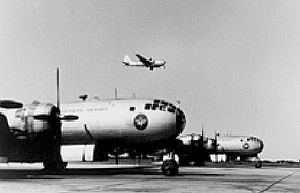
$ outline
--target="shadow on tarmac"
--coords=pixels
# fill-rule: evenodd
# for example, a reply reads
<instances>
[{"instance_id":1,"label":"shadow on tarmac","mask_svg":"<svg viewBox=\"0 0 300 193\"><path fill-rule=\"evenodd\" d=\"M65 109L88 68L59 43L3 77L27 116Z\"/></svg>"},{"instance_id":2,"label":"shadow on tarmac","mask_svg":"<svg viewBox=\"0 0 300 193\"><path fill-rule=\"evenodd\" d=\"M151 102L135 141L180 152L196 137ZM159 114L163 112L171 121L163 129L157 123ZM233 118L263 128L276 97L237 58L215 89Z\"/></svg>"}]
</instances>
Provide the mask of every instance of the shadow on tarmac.
<instances>
[{"instance_id":1,"label":"shadow on tarmac","mask_svg":"<svg viewBox=\"0 0 300 193\"><path fill-rule=\"evenodd\" d=\"M125 175L150 175L163 177L160 167L138 166L140 167L128 168L82 168L70 169L68 168L63 171L59 172L49 172L41 170L35 169L0 169L0 180L9 179L60 179L73 178L77 177L80 178L86 176L102 176ZM180 174L176 176L192 176L196 175L209 176L225 176L221 174L213 174L194 172L185 172Z\"/></svg>"}]
</instances>

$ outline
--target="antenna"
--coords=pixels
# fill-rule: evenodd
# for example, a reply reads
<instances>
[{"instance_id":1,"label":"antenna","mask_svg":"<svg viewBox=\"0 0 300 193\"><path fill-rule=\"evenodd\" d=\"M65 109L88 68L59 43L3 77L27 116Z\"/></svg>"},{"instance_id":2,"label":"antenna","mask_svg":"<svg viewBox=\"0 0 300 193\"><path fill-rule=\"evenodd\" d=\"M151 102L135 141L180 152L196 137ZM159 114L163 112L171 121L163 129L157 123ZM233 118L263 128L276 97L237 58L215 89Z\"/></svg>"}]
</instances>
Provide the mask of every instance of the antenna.
<instances>
[{"instance_id":1,"label":"antenna","mask_svg":"<svg viewBox=\"0 0 300 193\"><path fill-rule=\"evenodd\" d=\"M202 150L204 150L204 139L205 141L204 136L204 126L202 121L202 127L201 134L201 138L199 138L203 140L201 140L202 146Z\"/></svg>"},{"instance_id":2,"label":"antenna","mask_svg":"<svg viewBox=\"0 0 300 193\"><path fill-rule=\"evenodd\" d=\"M218 164L218 160L217 147L217 138L218 134L216 130L215 131L215 151L214 149L215 153L215 159Z\"/></svg>"},{"instance_id":3,"label":"antenna","mask_svg":"<svg viewBox=\"0 0 300 193\"><path fill-rule=\"evenodd\" d=\"M115 99L117 99L117 88L115 88Z\"/></svg>"},{"instance_id":4,"label":"antenna","mask_svg":"<svg viewBox=\"0 0 300 193\"><path fill-rule=\"evenodd\" d=\"M60 92L59 83L59 67L57 67L56 74L56 80L57 86L56 84L57 94L57 108L60 109L60 94L59 90Z\"/></svg>"},{"instance_id":5,"label":"antenna","mask_svg":"<svg viewBox=\"0 0 300 193\"><path fill-rule=\"evenodd\" d=\"M81 94L83 95L79 95L79 99L83 100L81 101L87 101L85 100L89 97L88 96L87 94Z\"/></svg>"},{"instance_id":6,"label":"antenna","mask_svg":"<svg viewBox=\"0 0 300 193\"><path fill-rule=\"evenodd\" d=\"M178 100L176 100L177 103L179 108L180 108L181 102Z\"/></svg>"}]
</instances>

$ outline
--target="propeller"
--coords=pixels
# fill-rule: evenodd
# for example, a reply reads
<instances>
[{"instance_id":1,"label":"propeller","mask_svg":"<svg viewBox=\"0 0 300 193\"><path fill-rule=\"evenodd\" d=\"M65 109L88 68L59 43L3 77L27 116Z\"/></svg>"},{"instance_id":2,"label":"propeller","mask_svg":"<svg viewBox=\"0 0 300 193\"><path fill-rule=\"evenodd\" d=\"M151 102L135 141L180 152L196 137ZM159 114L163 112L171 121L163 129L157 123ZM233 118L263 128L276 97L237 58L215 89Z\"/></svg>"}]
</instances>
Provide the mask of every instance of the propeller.
<instances>
[{"instance_id":1,"label":"propeller","mask_svg":"<svg viewBox=\"0 0 300 193\"><path fill-rule=\"evenodd\" d=\"M57 106L52 108L51 112L48 114L41 114L35 115L32 117L36 120L40 120L47 121L51 127L52 134L53 138L49 141L50 146L46 148L47 152L50 156L44 160L44 165L45 169L51 169L58 170L62 169L66 167L65 163L62 161L60 148L61 146L61 140L62 136L61 123L62 120L67 121L73 121L78 119L79 117L75 115L61 115L60 112L60 104L59 73L59 68L57 68L56 75L56 82Z\"/></svg>"},{"instance_id":2,"label":"propeller","mask_svg":"<svg viewBox=\"0 0 300 193\"><path fill-rule=\"evenodd\" d=\"M0 107L3 108L11 109L14 108L22 108L23 106L23 104L22 103L11 100L0 100Z\"/></svg>"},{"instance_id":3,"label":"propeller","mask_svg":"<svg viewBox=\"0 0 300 193\"><path fill-rule=\"evenodd\" d=\"M61 121L62 120L69 121L73 121L79 119L79 117L75 115L64 115L66 116L57 115L59 116L55 117ZM49 121L51 119L49 115L43 114L39 114L41 115L35 115L32 117L36 120L42 120Z\"/></svg>"},{"instance_id":4,"label":"propeller","mask_svg":"<svg viewBox=\"0 0 300 193\"><path fill-rule=\"evenodd\" d=\"M215 157L216 162L218 162L218 156L217 151L218 145L217 138L219 135L217 131L215 131L214 145Z\"/></svg>"}]
</instances>

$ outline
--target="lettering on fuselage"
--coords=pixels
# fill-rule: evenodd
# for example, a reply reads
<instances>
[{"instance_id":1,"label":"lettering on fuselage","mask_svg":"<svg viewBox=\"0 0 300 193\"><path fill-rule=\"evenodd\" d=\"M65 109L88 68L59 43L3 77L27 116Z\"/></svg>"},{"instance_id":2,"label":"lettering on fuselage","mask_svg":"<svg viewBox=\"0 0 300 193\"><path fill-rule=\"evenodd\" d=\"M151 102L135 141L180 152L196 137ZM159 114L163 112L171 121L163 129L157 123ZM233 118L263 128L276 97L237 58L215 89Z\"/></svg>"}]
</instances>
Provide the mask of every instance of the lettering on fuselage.
<instances>
[{"instance_id":1,"label":"lettering on fuselage","mask_svg":"<svg viewBox=\"0 0 300 193\"><path fill-rule=\"evenodd\" d=\"M89 108L85 111L107 111L108 108Z\"/></svg>"},{"instance_id":2,"label":"lettering on fuselage","mask_svg":"<svg viewBox=\"0 0 300 193\"><path fill-rule=\"evenodd\" d=\"M62 110L62 113L77 113L75 112L79 113L77 112L82 112L85 110L81 109L69 109L65 110Z\"/></svg>"},{"instance_id":3,"label":"lettering on fuselage","mask_svg":"<svg viewBox=\"0 0 300 193\"><path fill-rule=\"evenodd\" d=\"M103 111L107 111L109 109L105 107L100 107L98 108L93 108L81 109L83 108L77 109L66 109L62 110L62 113L66 114L71 113L77 113L86 111L87 112Z\"/></svg>"}]
</instances>

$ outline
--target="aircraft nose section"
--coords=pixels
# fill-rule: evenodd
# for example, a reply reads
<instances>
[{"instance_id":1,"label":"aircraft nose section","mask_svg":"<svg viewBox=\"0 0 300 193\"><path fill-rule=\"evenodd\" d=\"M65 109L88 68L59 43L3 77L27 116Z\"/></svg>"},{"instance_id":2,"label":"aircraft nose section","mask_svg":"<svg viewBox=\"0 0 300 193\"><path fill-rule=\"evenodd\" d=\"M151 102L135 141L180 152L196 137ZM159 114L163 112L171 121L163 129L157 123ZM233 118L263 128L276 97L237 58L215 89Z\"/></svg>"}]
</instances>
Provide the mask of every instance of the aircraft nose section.
<instances>
[{"instance_id":1,"label":"aircraft nose section","mask_svg":"<svg viewBox=\"0 0 300 193\"><path fill-rule=\"evenodd\" d=\"M177 108L176 115L176 131L177 135L181 134L182 133L184 129L186 124L186 120L184 112L181 109Z\"/></svg>"},{"instance_id":2,"label":"aircraft nose section","mask_svg":"<svg viewBox=\"0 0 300 193\"><path fill-rule=\"evenodd\" d=\"M263 150L264 146L264 144L262 140L259 140L259 144L260 142L259 146L260 152Z\"/></svg>"}]
</instances>

